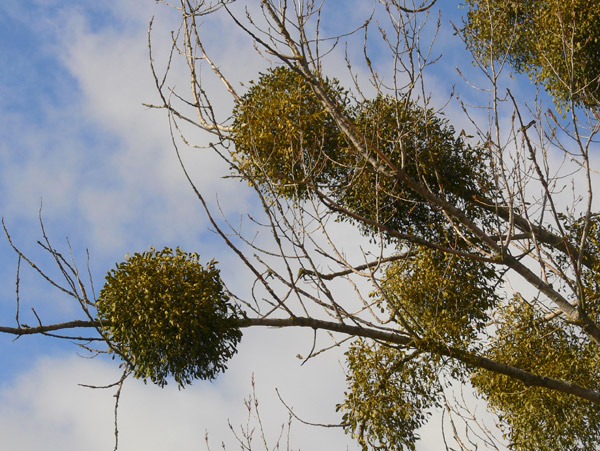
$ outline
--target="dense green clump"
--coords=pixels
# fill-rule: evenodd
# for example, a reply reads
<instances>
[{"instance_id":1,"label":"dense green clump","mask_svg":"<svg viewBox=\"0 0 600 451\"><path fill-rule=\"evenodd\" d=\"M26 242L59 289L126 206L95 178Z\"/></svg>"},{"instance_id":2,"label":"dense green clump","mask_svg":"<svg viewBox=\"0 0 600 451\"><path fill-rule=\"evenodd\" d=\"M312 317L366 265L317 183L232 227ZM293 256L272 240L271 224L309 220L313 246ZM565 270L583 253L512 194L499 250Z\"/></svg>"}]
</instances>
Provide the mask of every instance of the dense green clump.
<instances>
[{"instance_id":1,"label":"dense green clump","mask_svg":"<svg viewBox=\"0 0 600 451\"><path fill-rule=\"evenodd\" d=\"M589 450L597 448L600 441L600 410L597 405L589 401L550 389L528 386L513 378L483 370L477 370L472 377L472 384L487 400L489 406L496 411L512 448L519 451ZM600 388L600 354L597 346L578 334L560 318L550 320L542 318L528 303L516 298L497 315L497 337L484 354L487 358L537 374L569 381L597 392Z\"/></svg>"},{"instance_id":2,"label":"dense green clump","mask_svg":"<svg viewBox=\"0 0 600 451\"><path fill-rule=\"evenodd\" d=\"M419 437L416 431L427 422L432 407L440 407L441 388L437 376L438 366L435 361L426 359L423 354L407 354L395 347L373 343L358 339L346 353L348 368L347 384L349 389L345 394L345 402L336 407L343 412L343 421L347 432L357 439L363 450L373 449L394 451L415 450L415 445Z\"/></svg>"},{"instance_id":3,"label":"dense green clump","mask_svg":"<svg viewBox=\"0 0 600 451\"><path fill-rule=\"evenodd\" d=\"M326 111L304 78L293 70L282 67L276 67L261 75L257 82L252 81L248 91L233 110L233 131L231 137L235 145L232 158L242 171L242 176L264 187L268 187L277 194L290 198L303 198L310 191L336 182L341 166L339 151L344 140L338 131L335 122ZM346 102L346 94L335 79L327 82L329 94L342 102Z\"/></svg>"},{"instance_id":4,"label":"dense green clump","mask_svg":"<svg viewBox=\"0 0 600 451\"><path fill-rule=\"evenodd\" d=\"M578 276L579 300L579 307L583 313L590 317L596 323L600 318L600 216L592 214L589 218L585 216L577 218L570 218L564 217L565 241L570 243L571 249L583 249L581 260L578 252L572 252L568 255L561 254L556 257L555 262L567 273L575 272ZM578 267L577 271L573 271L573 267ZM572 302L576 299L572 297Z\"/></svg>"},{"instance_id":5,"label":"dense green clump","mask_svg":"<svg viewBox=\"0 0 600 451\"><path fill-rule=\"evenodd\" d=\"M381 287L381 291L374 295L380 299L380 304L392 313L399 325L410 324L412 330L421 337L452 345L461 345L468 346L475 342L478 333L482 331L489 318L488 314L497 304L500 298L495 289L498 283L498 274L490 264L477 260L424 247L418 247L405 259L391 264L386 270L386 277Z\"/></svg>"},{"instance_id":6,"label":"dense green clump","mask_svg":"<svg viewBox=\"0 0 600 451\"><path fill-rule=\"evenodd\" d=\"M585 265L581 272L581 276L583 284L582 310L592 318L596 323L600 321L600 217L596 216L590 222L587 232L586 244L584 247L586 253L583 259ZM582 231L579 230L576 237L580 239Z\"/></svg>"},{"instance_id":7,"label":"dense green clump","mask_svg":"<svg viewBox=\"0 0 600 451\"><path fill-rule=\"evenodd\" d=\"M385 163L379 153L383 155L424 189L471 214L474 221L482 214L472 202L473 196L490 189L488 155L485 150L472 148L456 135L453 127L429 109L425 109L403 96L396 98L380 95L374 99L364 101L355 106L350 114L356 127L365 140L368 155L356 155L354 164L349 167L345 188L340 191L337 197L344 206L370 221L374 221L401 233L415 233L425 238L447 240L454 232L441 209L412 188ZM368 158L387 168L385 172L377 170Z\"/></svg>"},{"instance_id":8,"label":"dense green clump","mask_svg":"<svg viewBox=\"0 0 600 451\"><path fill-rule=\"evenodd\" d=\"M199 263L199 254L165 248L158 252L152 248L147 252L133 254L108 273L105 284L100 293L97 302L98 319L102 322L105 336L111 344L111 352L119 355L131 365L135 376L162 386L166 385L168 377L173 377L179 386L189 385L194 379L214 379L218 373L226 370L226 363L235 353L242 334L238 326L241 313L238 307L230 302L230 298L221 280L215 261L210 261L205 267Z\"/></svg>"},{"instance_id":9,"label":"dense green clump","mask_svg":"<svg viewBox=\"0 0 600 451\"><path fill-rule=\"evenodd\" d=\"M466 0L469 10L463 31L469 47L480 59L502 61L506 58L516 71L527 73L537 83L543 85L559 104L569 104L572 99L577 105L598 106L600 90L600 15L597 2L586 0Z\"/></svg>"},{"instance_id":10,"label":"dense green clump","mask_svg":"<svg viewBox=\"0 0 600 451\"><path fill-rule=\"evenodd\" d=\"M373 99L353 103L336 80L324 80L327 93L335 102L357 136L364 141L364 149L358 149L350 143L303 76L290 68L277 67L266 72L253 82L234 110L231 138L234 144L233 157L242 177L259 185L275 195L293 200L320 197L337 212L341 219L357 222L367 235L386 228L401 233L417 233L429 238L453 232L441 210L408 185L394 170L394 166L400 168L417 184L478 217L482 212L475 212L473 196L490 188L488 152L472 148L456 135L454 129L430 110L420 107L405 96L398 98L380 95Z\"/></svg>"}]
</instances>

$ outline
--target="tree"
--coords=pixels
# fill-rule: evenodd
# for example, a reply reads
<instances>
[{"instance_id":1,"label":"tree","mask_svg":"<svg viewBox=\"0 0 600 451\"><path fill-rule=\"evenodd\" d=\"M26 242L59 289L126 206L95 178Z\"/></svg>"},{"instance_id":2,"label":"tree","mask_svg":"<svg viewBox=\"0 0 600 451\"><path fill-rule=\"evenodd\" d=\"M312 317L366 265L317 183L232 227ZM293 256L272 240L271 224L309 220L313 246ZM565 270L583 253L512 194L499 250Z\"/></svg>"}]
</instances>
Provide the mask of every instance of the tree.
<instances>
[{"instance_id":1,"label":"tree","mask_svg":"<svg viewBox=\"0 0 600 451\"><path fill-rule=\"evenodd\" d=\"M185 123L214 135L210 148L230 164L232 176L249 184L265 213L252 224L272 238L265 248L213 214L182 164L183 170L216 231L257 278L252 299L228 291L213 261L203 267L196 254L170 249L136 254L110 272L98 298L88 296L79 271L45 240L45 249L52 254L67 283L50 282L78 301L85 318L52 325L1 327L0 331L21 336L87 326L101 340L129 374L163 385L171 375L183 387L196 378L214 378L234 353L243 328L257 326L305 327L355 338L347 350L348 390L338 406L344 427L366 449L415 449L419 429L434 409L446 406L451 384L471 386L497 415L508 447L515 449L593 449L600 443L600 307L598 286L600 223L593 202L594 172L590 158L600 126L596 86L598 67L583 63L598 53L597 12L585 2L471 2L464 27L459 31L487 82L481 102L490 121L482 124L477 108L457 100L472 128L458 132L428 92L427 75L435 63L425 24L436 1L411 7L398 2L382 2L357 28L339 36L323 36L319 19L328 10L311 2L260 2L261 23L250 10L245 17L229 2L181 1L182 27L173 44L173 56L185 58L192 88L185 94L168 87L171 58L162 74L150 60L161 102L151 107L167 110L176 148ZM222 14L247 33L261 53L276 61L246 85L241 96L205 50L200 21ZM532 107L503 87L503 63L528 73L557 100L558 106L549 108L538 98ZM328 55L338 42L364 36L364 61L348 60L352 85L327 75ZM210 67L232 98L233 110L220 119L198 73L200 64ZM378 73L371 43L379 38L386 46L391 74ZM352 224L358 237L353 243L341 243L335 236L337 222ZM337 296L340 280L355 288L355 300ZM355 74L359 69L370 74L371 94ZM564 179L576 186L574 200L564 194ZM346 257L352 246L359 246L359 262ZM545 3L552 4L549 15L538 16ZM556 168L556 155L563 155L568 163ZM553 112L567 104L561 119ZM38 267L14 246L20 258Z\"/></svg>"}]
</instances>

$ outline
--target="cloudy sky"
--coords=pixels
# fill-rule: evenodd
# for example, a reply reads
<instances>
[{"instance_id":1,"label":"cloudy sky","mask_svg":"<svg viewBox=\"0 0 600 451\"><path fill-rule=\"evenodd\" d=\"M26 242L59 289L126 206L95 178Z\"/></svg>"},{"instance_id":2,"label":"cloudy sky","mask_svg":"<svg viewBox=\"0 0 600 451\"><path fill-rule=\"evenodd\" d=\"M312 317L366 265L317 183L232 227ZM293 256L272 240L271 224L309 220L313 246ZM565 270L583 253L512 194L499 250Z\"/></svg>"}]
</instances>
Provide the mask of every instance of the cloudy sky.
<instances>
[{"instance_id":1,"label":"cloudy sky","mask_svg":"<svg viewBox=\"0 0 600 451\"><path fill-rule=\"evenodd\" d=\"M165 114L141 105L158 101L148 63L147 35L149 20L154 16L153 38L158 66L165 63L171 30L178 28L178 12L149 0L122 0L111 2L88 0L3 0L0 4L0 212L15 244L50 274L58 277L50 259L36 243L41 237L39 218L40 208L48 237L59 250L69 254L69 240L74 260L85 270L87 248L93 278L98 290L107 270L129 253L172 245L200 253L207 260L217 256L227 284L242 291L251 278L208 227L206 218L184 178L173 151ZM302 331L247 330L237 356L231 361L230 370L213 383L201 382L179 392L173 384L161 389L132 380L126 382L119 410L120 450L203 450L207 430L214 450L224 441L230 449L237 449L227 421L236 428L247 420L243 400L248 396L253 373L269 439L274 440L281 424L287 422L287 411L277 397L275 388L300 417L315 423L334 423L340 420L333 407L343 399L344 377L342 357L334 350L302 366L296 355L309 352L312 334ZM24 337L16 341L0 335L0 435L3 449L36 450L112 450L114 390L91 390L78 384L105 385L116 381L120 374L117 362L101 358L89 359L72 344L41 337ZM183 158L196 184L215 207L217 193L224 213L233 219L254 208L251 195L242 184L221 178L228 170L208 151L183 149ZM220 66L234 82L252 79L269 63L256 56L248 39L224 19L204 23L205 36ZM77 307L29 269L21 268L20 321L35 325L32 307L46 324L78 317ZM295 421L290 439L294 450L356 450L358 446L339 430L304 426ZM0 241L0 324L15 325L15 282L17 259L4 237ZM438 72L431 72L429 80L441 89L434 96L448 92L457 58L466 58L445 19L439 51L445 53ZM332 33L358 19L367 2L336 2L341 14L323 25ZM331 55L333 73L344 79L343 52ZM439 449L434 434L426 433L420 449ZM194 144L207 144L209 137L194 131ZM175 83L185 87L186 79L175 73ZM225 99L217 105L225 111L231 105ZM455 4L447 13L456 18L458 14Z\"/></svg>"}]
</instances>

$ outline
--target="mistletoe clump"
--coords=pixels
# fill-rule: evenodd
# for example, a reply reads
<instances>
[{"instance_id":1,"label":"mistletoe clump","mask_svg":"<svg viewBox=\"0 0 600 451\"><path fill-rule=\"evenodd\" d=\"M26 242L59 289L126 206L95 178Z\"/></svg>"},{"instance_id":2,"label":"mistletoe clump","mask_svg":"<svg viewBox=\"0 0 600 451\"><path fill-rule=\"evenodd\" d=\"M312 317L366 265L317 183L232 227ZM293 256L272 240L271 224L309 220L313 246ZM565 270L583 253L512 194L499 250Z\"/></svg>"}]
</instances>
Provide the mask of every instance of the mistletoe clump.
<instances>
[{"instance_id":1,"label":"mistletoe clump","mask_svg":"<svg viewBox=\"0 0 600 451\"><path fill-rule=\"evenodd\" d=\"M600 71L600 26L597 3L584 0L557 1L539 0L467 0L468 13L463 31L468 48L482 61L493 59L503 63L506 59L517 73L527 73L534 82L543 86L559 105L569 108L572 103L578 106L594 107L598 105L600 90L598 79Z\"/></svg>"},{"instance_id":2,"label":"mistletoe clump","mask_svg":"<svg viewBox=\"0 0 600 451\"><path fill-rule=\"evenodd\" d=\"M518 451L589 450L597 448L600 431L600 409L593 403L553 390L528 385L507 376L478 369L471 375L472 386L486 399L491 409L499 415L500 421L499 425L510 442L510 448ZM501 308L496 316L496 338L485 351L484 357L515 367L556 379L569 380L576 384L597 391L600 387L600 378L597 371L600 366L600 354L597 347L581 336L576 329L559 316L549 319L536 312L532 306L516 295L511 303Z\"/></svg>"},{"instance_id":3,"label":"mistletoe clump","mask_svg":"<svg viewBox=\"0 0 600 451\"><path fill-rule=\"evenodd\" d=\"M427 191L459 208L478 220L485 220L483 211L472 202L473 196L482 194L491 188L489 170L489 155L485 150L469 146L461 136L457 137L454 128L432 110L419 105L406 96L393 96L379 95L375 99L362 101L353 107L351 114L356 129L367 144L366 153L357 155L346 176L343 189L334 195L346 209L372 222L376 222L401 233L414 233L431 240L442 240L454 227L448 227L443 211L423 197L423 191ZM382 155L395 166L402 169L410 179L423 188L420 193L399 177Z\"/></svg>"},{"instance_id":4,"label":"mistletoe clump","mask_svg":"<svg viewBox=\"0 0 600 451\"><path fill-rule=\"evenodd\" d=\"M418 437L418 429L426 424L431 414L431 409L440 406L442 389L438 380L439 366L435 360L417 352L409 353L395 347L383 344L372 343L359 339L352 344L346 353L348 369L347 379L348 389L345 393L345 401L337 406L337 410L343 412L344 429L357 439L363 451L370 450L384 450L394 451L415 450Z\"/></svg>"},{"instance_id":5,"label":"mistletoe clump","mask_svg":"<svg viewBox=\"0 0 600 451\"><path fill-rule=\"evenodd\" d=\"M205 267L199 263L199 254L165 248L159 252L152 248L147 252L134 254L108 273L105 284L100 293L97 302L98 319L102 322L105 335L111 346L111 352L120 356L131 366L135 377L150 380L161 387L167 384L167 377L173 377L181 388L196 379L214 379L218 373L226 370L226 363L235 353L242 334L239 328L241 310L230 302L230 298L220 278L220 273L214 261L210 261Z\"/></svg>"},{"instance_id":6,"label":"mistletoe clump","mask_svg":"<svg viewBox=\"0 0 600 451\"><path fill-rule=\"evenodd\" d=\"M251 81L248 92L240 99L233 112L233 127L232 139L235 145L233 157L243 177L262 186L268 186L275 194L290 198L305 198L313 189L329 186L339 178L345 164L339 150L344 140L334 120L328 113L304 77L290 68L276 67L262 74L257 82ZM347 94L336 80L325 80L328 94L342 103L347 103Z\"/></svg>"},{"instance_id":7,"label":"mistletoe clump","mask_svg":"<svg viewBox=\"0 0 600 451\"><path fill-rule=\"evenodd\" d=\"M418 105L406 96L395 97L380 95L371 100L353 101L351 96L336 79L322 79L325 93L338 107L365 146L361 149L350 143L334 118L303 75L290 68L276 67L260 75L258 81L251 81L248 90L234 107L231 138L234 145L232 155L238 175L276 197L298 200L315 196L329 199L342 219L358 223L365 234L372 235L374 222L401 233L416 233L435 240L448 231L444 214L401 178L391 166L401 168L416 184L468 212L478 219L482 219L482 211L472 203L473 196L490 189L489 154L483 150L470 147L461 137L456 137L455 130L431 110Z\"/></svg>"},{"instance_id":8,"label":"mistletoe clump","mask_svg":"<svg viewBox=\"0 0 600 451\"><path fill-rule=\"evenodd\" d=\"M390 265L386 270L386 277L381 286L381 292L376 294L394 315L395 320L402 324L408 324L424 338L439 340L447 344L469 346L476 343L477 336L484 328L489 319L488 312L495 308L500 299L496 289L498 282L498 275L493 267L482 261L423 247L416 247L407 259Z\"/></svg>"}]
</instances>

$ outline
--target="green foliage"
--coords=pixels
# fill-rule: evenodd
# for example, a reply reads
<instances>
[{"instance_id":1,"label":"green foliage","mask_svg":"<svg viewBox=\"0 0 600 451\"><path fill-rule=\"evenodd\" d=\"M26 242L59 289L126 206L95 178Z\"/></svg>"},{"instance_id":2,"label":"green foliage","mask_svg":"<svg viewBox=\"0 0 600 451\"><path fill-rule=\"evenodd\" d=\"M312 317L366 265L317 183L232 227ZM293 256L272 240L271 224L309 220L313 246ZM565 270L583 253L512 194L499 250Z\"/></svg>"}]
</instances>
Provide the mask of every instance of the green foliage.
<instances>
[{"instance_id":1,"label":"green foliage","mask_svg":"<svg viewBox=\"0 0 600 451\"><path fill-rule=\"evenodd\" d=\"M357 439L364 451L371 449L393 451L414 450L418 436L415 431L426 423L430 415L429 409L438 407L441 390L437 375L437 365L432 361L423 361L422 356L417 354L409 355L398 349L357 339L346 353L348 366L347 380L349 391L345 393L345 402L336 407L343 412L343 421L347 430Z\"/></svg>"},{"instance_id":2,"label":"green foliage","mask_svg":"<svg viewBox=\"0 0 600 451\"><path fill-rule=\"evenodd\" d=\"M569 104L571 99L578 105L594 106L598 105L600 66L600 12L597 2L585 0L466 0L469 8L466 24L463 30L468 45L478 57L488 60L493 57L497 61L503 60L506 56L517 72L527 72L535 82L543 85L559 104Z\"/></svg>"},{"instance_id":3,"label":"green foliage","mask_svg":"<svg viewBox=\"0 0 600 451\"><path fill-rule=\"evenodd\" d=\"M474 220L480 213L476 213L470 201L473 195L489 189L488 176L487 153L479 149L473 149L460 138L456 138L454 128L432 112L417 105L405 97L395 98L379 95L376 99L365 101L355 106L351 114L356 127L368 144L369 157L383 164L373 148L378 149L397 166L405 170L410 177L438 196L474 215ZM367 160L367 155L357 155L346 177L346 188L336 195L341 203L355 213L403 233L417 233L424 237L438 239L448 233L450 229L442 212L411 189L394 174L385 175L378 171Z\"/></svg>"},{"instance_id":4,"label":"green foliage","mask_svg":"<svg viewBox=\"0 0 600 451\"><path fill-rule=\"evenodd\" d=\"M245 176L264 186L270 186L275 193L287 197L304 197L311 187L326 185L337 178L336 174L341 168L337 158L342 139L333 120L325 110L308 84L301 75L285 67L276 67L260 75L258 82L250 82L250 88L233 110L233 132L231 137L235 145L233 156L235 163L239 165ZM335 80L328 82L329 94L344 101L345 94Z\"/></svg>"},{"instance_id":5,"label":"green foliage","mask_svg":"<svg viewBox=\"0 0 600 451\"><path fill-rule=\"evenodd\" d=\"M484 262L423 247L415 249L407 259L389 265L386 271L386 277L382 285L382 292L376 295L381 298L381 304L395 314L396 318L402 317L403 321L396 320L400 323L408 323L423 339L431 339L452 345L468 345L475 340L477 333L481 332L489 319L488 312L498 303L499 297L496 291L498 276L494 268Z\"/></svg>"},{"instance_id":6,"label":"green foliage","mask_svg":"<svg viewBox=\"0 0 600 451\"><path fill-rule=\"evenodd\" d=\"M464 349L471 347L489 319L488 313L499 301L496 291L497 275L493 267L484 262L423 247L414 248L407 258L389 265L380 291L373 294L382 310L389 310L403 329L407 324L420 338L414 342L417 350L410 354L399 348L360 340L356 341L346 354L348 367L346 400L337 408L343 411L347 431L357 438L363 449L398 450L413 450L418 437L415 431L427 422L430 408L438 406L441 390L437 375L442 367L455 378L463 379L466 368L450 361L444 361L431 350L430 344L460 346Z\"/></svg>"},{"instance_id":7,"label":"green foliage","mask_svg":"<svg viewBox=\"0 0 600 451\"><path fill-rule=\"evenodd\" d=\"M505 427L505 433L513 449L527 451L584 450L598 449L600 441L600 408L591 402L553 390L529 386L506 376L482 370L475 372L472 381L474 387L486 397L489 406L496 410ZM570 381L593 390L600 390L600 354L597 346L575 333L573 328L560 319L544 320L538 316L530 305L515 298L500 314L496 341L486 351L485 357L541 375Z\"/></svg>"},{"instance_id":8,"label":"green foliage","mask_svg":"<svg viewBox=\"0 0 600 451\"><path fill-rule=\"evenodd\" d=\"M584 267L582 273L582 277L584 289L582 307L585 312L596 322L600 321L600 218L595 216L592 220L588 231L585 249L588 255L586 262L589 266Z\"/></svg>"},{"instance_id":9,"label":"green foliage","mask_svg":"<svg viewBox=\"0 0 600 451\"><path fill-rule=\"evenodd\" d=\"M105 333L113 345L111 351L119 355L132 364L135 376L162 386L167 383L167 377L172 376L180 387L190 384L193 379L214 379L218 373L225 370L227 360L234 355L242 334L238 326L240 310L232 304L220 278L215 261L210 261L204 268L199 262L198 254L169 249L157 251L152 248L149 252L135 254L109 272L97 301L98 319L106 322Z\"/></svg>"},{"instance_id":10,"label":"green foliage","mask_svg":"<svg viewBox=\"0 0 600 451\"><path fill-rule=\"evenodd\" d=\"M586 232L585 243L583 246L585 252L582 261L583 265L579 271L581 284L580 308L596 322L600 319L600 216L592 216L589 220ZM576 249L581 246L584 229L586 222L585 216L577 219L565 218L568 240ZM569 267L573 266L573 260L563 255L559 255L556 260L564 271L569 271ZM578 259L578 255L573 255L573 259Z\"/></svg>"},{"instance_id":11,"label":"green foliage","mask_svg":"<svg viewBox=\"0 0 600 451\"><path fill-rule=\"evenodd\" d=\"M291 198L311 196L317 189L353 214L365 217L367 221L357 221L366 234L372 234L374 229L368 222L373 221L402 233L417 232L426 237L438 237L442 234L453 233L441 211L408 187L381 161L374 148L379 149L396 165L402 168L416 181L477 217L481 212L476 213L471 201L474 194L490 189L487 152L469 147L460 138L456 138L454 129L443 120L404 97L397 99L385 95L351 105L347 95L336 80L325 80L329 95L339 100L345 115L355 126L357 132L364 137L368 154L362 154L349 144L308 84L300 75L288 68L278 67L267 72L254 82L234 110L232 139L235 145L233 156L242 171L242 176L258 182L276 195ZM342 219L351 220L352 215L340 213ZM384 169L374 167L373 160Z\"/></svg>"}]
</instances>

